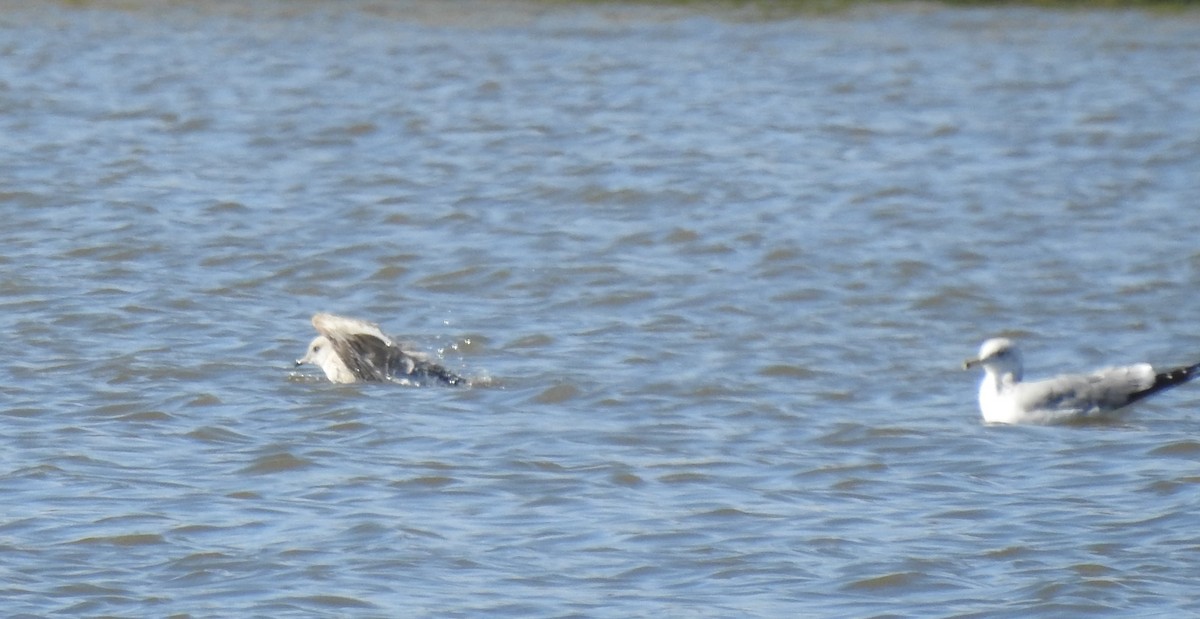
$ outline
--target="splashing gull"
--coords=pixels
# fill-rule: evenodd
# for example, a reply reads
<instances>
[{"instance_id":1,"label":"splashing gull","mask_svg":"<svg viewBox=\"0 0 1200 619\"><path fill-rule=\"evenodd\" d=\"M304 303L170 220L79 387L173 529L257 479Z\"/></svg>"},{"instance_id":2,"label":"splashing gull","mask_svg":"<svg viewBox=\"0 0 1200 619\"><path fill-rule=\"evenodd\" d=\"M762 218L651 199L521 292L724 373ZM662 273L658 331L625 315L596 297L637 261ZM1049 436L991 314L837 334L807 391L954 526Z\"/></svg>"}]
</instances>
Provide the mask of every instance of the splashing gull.
<instances>
[{"instance_id":1,"label":"splashing gull","mask_svg":"<svg viewBox=\"0 0 1200 619\"><path fill-rule=\"evenodd\" d=\"M375 324L360 320L327 313L313 315L312 324L321 335L312 340L304 357L295 361L297 366L308 363L319 366L332 383L351 383L363 381L396 381L422 385L430 383L449 385L466 385L466 380L443 367L430 361L423 354L403 350Z\"/></svg>"},{"instance_id":2,"label":"splashing gull","mask_svg":"<svg viewBox=\"0 0 1200 619\"><path fill-rule=\"evenodd\" d=\"M1175 368L1164 372L1157 372L1147 363L1101 369L1089 374L1062 375L1038 381L1022 382L1023 367L1020 352L1009 339L995 338L982 343L978 358L964 361L964 369L981 366L985 373L979 391L979 403L984 421L990 423L1038 423L1045 424L1112 419L1119 415L1123 407L1163 390L1188 381L1200 374L1200 364Z\"/></svg>"}]
</instances>

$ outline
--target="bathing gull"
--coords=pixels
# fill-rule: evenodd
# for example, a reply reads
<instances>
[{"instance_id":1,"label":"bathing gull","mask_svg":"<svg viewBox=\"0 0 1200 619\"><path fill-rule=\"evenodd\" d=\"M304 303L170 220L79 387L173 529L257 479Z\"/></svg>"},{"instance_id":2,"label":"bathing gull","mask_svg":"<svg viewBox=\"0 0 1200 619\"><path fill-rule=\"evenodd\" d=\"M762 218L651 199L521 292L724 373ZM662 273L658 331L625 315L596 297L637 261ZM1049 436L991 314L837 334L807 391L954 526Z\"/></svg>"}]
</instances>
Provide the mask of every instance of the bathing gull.
<instances>
[{"instance_id":1,"label":"bathing gull","mask_svg":"<svg viewBox=\"0 0 1200 619\"><path fill-rule=\"evenodd\" d=\"M990 423L1040 423L1045 424L1112 419L1119 415L1119 409L1150 395L1190 380L1200 374L1200 364L1175 368L1164 372L1157 372L1147 363L1102 369L1089 374L1064 375L1032 382L1022 382L1022 361L1020 353L1009 339L995 338L983 342L977 358L964 361L964 369L980 366L986 371L979 390L979 403L984 421Z\"/></svg>"},{"instance_id":2,"label":"bathing gull","mask_svg":"<svg viewBox=\"0 0 1200 619\"><path fill-rule=\"evenodd\" d=\"M319 312L312 317L312 324L321 335L312 340L304 357L295 361L297 366L308 363L319 366L333 383L352 383L362 381L387 381L392 380L420 385L435 383L447 385L466 385L466 380L443 367L430 361L422 354L403 350L375 324L356 319Z\"/></svg>"}]
</instances>

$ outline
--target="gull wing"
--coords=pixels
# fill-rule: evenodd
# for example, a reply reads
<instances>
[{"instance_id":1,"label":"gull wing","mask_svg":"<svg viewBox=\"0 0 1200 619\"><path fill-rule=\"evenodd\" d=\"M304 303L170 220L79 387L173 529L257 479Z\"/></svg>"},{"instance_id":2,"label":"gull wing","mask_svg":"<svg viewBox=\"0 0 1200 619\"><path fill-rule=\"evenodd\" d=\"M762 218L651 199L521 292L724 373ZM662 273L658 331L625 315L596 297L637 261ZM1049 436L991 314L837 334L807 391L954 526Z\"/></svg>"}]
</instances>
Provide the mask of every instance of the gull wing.
<instances>
[{"instance_id":1,"label":"gull wing","mask_svg":"<svg viewBox=\"0 0 1200 619\"><path fill-rule=\"evenodd\" d=\"M314 328L328 339L337 355L357 378L364 381L378 381L387 380L389 368L393 359L400 351L376 324L360 320L327 313L318 313L313 316L312 321Z\"/></svg>"},{"instance_id":2,"label":"gull wing","mask_svg":"<svg viewBox=\"0 0 1200 619\"><path fill-rule=\"evenodd\" d=\"M431 378L451 385L458 384L462 379L440 366L427 360L422 354L405 351L395 344L387 343L372 335L359 333L347 336L344 340L334 340L335 349L350 369L362 381L385 381L395 377L403 377L411 379L420 384Z\"/></svg>"},{"instance_id":3,"label":"gull wing","mask_svg":"<svg viewBox=\"0 0 1200 619\"><path fill-rule=\"evenodd\" d=\"M312 317L312 325L329 340L335 352L353 374L361 381L385 381L395 376L410 378L418 383L433 380L449 385L467 384L466 380L418 353L405 351L374 323L327 313L318 313Z\"/></svg>"},{"instance_id":4,"label":"gull wing","mask_svg":"<svg viewBox=\"0 0 1200 619\"><path fill-rule=\"evenodd\" d=\"M326 313L316 313L312 319L312 324L318 332L332 339L336 337L346 337L352 335L363 335L375 337L388 345L395 345L392 341L380 328L377 324L357 319Z\"/></svg>"},{"instance_id":5,"label":"gull wing","mask_svg":"<svg viewBox=\"0 0 1200 619\"><path fill-rule=\"evenodd\" d=\"M1116 410L1146 395L1155 386L1156 376L1151 366L1145 363L1128 366L1103 369L1090 374L1066 375L1044 380L1017 384L1014 390L1019 406L1026 411L1060 412L1088 416Z\"/></svg>"},{"instance_id":6,"label":"gull wing","mask_svg":"<svg viewBox=\"0 0 1200 619\"><path fill-rule=\"evenodd\" d=\"M383 381L389 379L392 360L398 355L403 355L400 351L388 342L370 334L357 333L348 335L343 338L332 340L338 354L348 367L361 381Z\"/></svg>"}]
</instances>

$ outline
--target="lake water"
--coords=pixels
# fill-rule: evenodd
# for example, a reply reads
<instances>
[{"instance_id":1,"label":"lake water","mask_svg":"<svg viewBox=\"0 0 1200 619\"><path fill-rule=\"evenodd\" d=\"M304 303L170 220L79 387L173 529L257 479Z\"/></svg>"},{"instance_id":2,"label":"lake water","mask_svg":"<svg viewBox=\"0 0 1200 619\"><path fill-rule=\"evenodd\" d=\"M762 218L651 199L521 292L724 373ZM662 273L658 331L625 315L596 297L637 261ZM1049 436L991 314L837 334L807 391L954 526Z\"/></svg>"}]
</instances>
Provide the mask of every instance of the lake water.
<instances>
[{"instance_id":1,"label":"lake water","mask_svg":"<svg viewBox=\"0 0 1200 619\"><path fill-rule=\"evenodd\" d=\"M984 426L974 400L979 376L959 369L984 338L1003 333L1022 341L1031 375L1136 361L1170 364L1200 361L1200 14L889 6L826 14L534 2L3 2L0 15L0 325L9 342L0 369L0 593L5 616L288 617L1176 617L1200 614L1200 385L1187 385L1138 405L1124 423L1094 428ZM314 333L307 320L319 310L371 319L475 380L472 389L330 384L313 368L292 367Z\"/></svg>"}]
</instances>

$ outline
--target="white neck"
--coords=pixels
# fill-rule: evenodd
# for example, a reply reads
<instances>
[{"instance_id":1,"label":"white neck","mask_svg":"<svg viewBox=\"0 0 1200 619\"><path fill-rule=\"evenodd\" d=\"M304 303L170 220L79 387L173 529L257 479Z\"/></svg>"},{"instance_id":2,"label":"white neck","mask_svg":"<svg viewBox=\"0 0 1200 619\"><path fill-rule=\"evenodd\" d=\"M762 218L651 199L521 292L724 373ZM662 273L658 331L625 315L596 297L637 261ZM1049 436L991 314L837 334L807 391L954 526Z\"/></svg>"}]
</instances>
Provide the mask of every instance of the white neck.
<instances>
[{"instance_id":1,"label":"white neck","mask_svg":"<svg viewBox=\"0 0 1200 619\"><path fill-rule=\"evenodd\" d=\"M1012 399L1003 397L1007 391L1019 382L1019 378L1009 369L986 368L985 374L979 389L979 405L984 420L990 423L1015 423L1018 412Z\"/></svg>"},{"instance_id":2,"label":"white neck","mask_svg":"<svg viewBox=\"0 0 1200 619\"><path fill-rule=\"evenodd\" d=\"M338 355L333 353L332 349L328 349L328 352L319 361L319 365L329 380L335 383L353 383L357 381L356 376Z\"/></svg>"}]
</instances>

